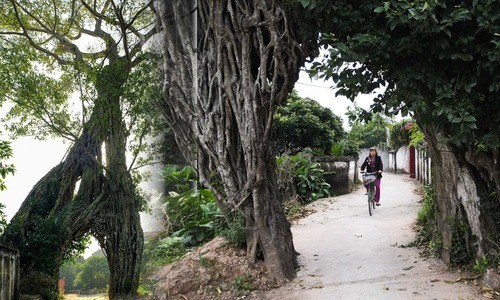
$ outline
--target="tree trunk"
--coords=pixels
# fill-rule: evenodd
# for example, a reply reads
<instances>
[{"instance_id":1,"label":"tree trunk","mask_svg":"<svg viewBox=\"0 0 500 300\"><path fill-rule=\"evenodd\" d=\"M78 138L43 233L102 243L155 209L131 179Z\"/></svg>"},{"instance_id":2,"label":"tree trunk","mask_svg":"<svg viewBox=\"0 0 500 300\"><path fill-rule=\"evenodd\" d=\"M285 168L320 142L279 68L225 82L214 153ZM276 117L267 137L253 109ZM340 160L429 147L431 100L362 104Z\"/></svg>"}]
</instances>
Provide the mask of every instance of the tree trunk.
<instances>
[{"instance_id":1,"label":"tree trunk","mask_svg":"<svg viewBox=\"0 0 500 300\"><path fill-rule=\"evenodd\" d=\"M158 2L163 31L162 46L164 77L163 94L164 100L159 104L166 118L176 134L176 138L186 157L198 171L201 182L215 193L219 205L226 212L242 211L247 221L247 241L249 248L249 260L254 261L259 246L262 251L266 265L278 283L293 278L297 264L289 224L286 220L276 184L275 164L271 149L271 127L275 107L286 99L296 80L303 57L300 47L291 30L291 23L278 1L269 0L247 1L221 0L200 0L196 11L195 4L187 5L182 1Z\"/></svg>"},{"instance_id":2,"label":"tree trunk","mask_svg":"<svg viewBox=\"0 0 500 300\"><path fill-rule=\"evenodd\" d=\"M463 264L472 262L491 249L498 250L500 234L500 204L498 180L499 169L498 154L496 160L490 153L489 160L487 154L481 152L473 154L465 149L451 146L444 143L442 134L437 131L432 125L422 125L431 151L433 182L437 197L436 216L436 225L438 236L433 239L441 244L441 257L446 263ZM481 172L487 176L480 176Z\"/></svg>"},{"instance_id":3,"label":"tree trunk","mask_svg":"<svg viewBox=\"0 0 500 300\"><path fill-rule=\"evenodd\" d=\"M143 232L141 227L139 214L140 206L140 200L135 192L135 186L127 169L126 158L126 134L118 96L107 100L112 102L108 104L109 116L109 133L105 142L106 156L106 175L107 183L104 188L106 203L104 209L97 212L98 221L94 223L92 228L101 246L104 250L108 261L110 272L110 278L108 296L112 299L120 299L135 295L139 284L139 270L143 249Z\"/></svg>"},{"instance_id":4,"label":"tree trunk","mask_svg":"<svg viewBox=\"0 0 500 300\"><path fill-rule=\"evenodd\" d=\"M102 208L95 212L94 221L92 225L92 231L106 254L110 272L110 278L108 296L112 299L120 299L135 296L139 284L140 266L143 249L143 232L141 227L139 213L141 205L140 200L135 191L135 186L127 168L126 157L126 145L127 133L121 109L121 95L130 70L127 60L123 58L111 57L109 64L100 73L100 81L96 85L101 106L96 109L103 111L103 117L99 125L103 126L100 133L104 136L105 154L106 158L104 168L105 183L99 194L102 195Z\"/></svg>"}]
</instances>

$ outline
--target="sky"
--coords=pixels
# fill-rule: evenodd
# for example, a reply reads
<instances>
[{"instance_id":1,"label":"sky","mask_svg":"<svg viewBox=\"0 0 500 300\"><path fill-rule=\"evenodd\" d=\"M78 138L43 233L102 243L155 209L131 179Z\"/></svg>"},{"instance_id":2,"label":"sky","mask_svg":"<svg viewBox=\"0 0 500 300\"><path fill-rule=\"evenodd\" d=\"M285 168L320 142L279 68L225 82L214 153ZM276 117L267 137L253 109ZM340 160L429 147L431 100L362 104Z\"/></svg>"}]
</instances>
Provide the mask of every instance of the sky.
<instances>
[{"instance_id":1,"label":"sky","mask_svg":"<svg viewBox=\"0 0 500 300\"><path fill-rule=\"evenodd\" d=\"M349 107L354 108L354 104L364 109L368 110L373 101L374 96L370 95L360 95L355 99L354 103L345 97L343 96L335 96L336 90L332 89L336 84L331 80L325 81L321 79L311 79L306 71L300 71L299 78L295 85L295 89L300 97L305 98L307 97L317 101L323 106L331 109L333 113L343 120L344 129L348 130L350 128L347 116L345 115Z\"/></svg>"}]
</instances>

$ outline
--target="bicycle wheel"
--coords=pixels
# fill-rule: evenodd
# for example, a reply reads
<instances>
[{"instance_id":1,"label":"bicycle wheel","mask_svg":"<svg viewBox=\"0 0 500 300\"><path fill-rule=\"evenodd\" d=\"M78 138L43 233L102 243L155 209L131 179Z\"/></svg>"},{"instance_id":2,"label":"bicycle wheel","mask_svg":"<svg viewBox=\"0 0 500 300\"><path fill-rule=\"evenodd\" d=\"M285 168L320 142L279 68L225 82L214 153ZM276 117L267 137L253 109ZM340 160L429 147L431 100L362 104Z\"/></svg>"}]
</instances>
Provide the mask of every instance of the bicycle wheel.
<instances>
[{"instance_id":1,"label":"bicycle wheel","mask_svg":"<svg viewBox=\"0 0 500 300\"><path fill-rule=\"evenodd\" d=\"M376 204L374 200L375 196L375 188L372 188L371 195L371 197L372 201L371 201L373 209L375 209Z\"/></svg>"},{"instance_id":2,"label":"bicycle wheel","mask_svg":"<svg viewBox=\"0 0 500 300\"><path fill-rule=\"evenodd\" d=\"M369 188L368 193L368 206L369 214L371 217L372 213L372 207L374 208L373 198L374 196L373 188Z\"/></svg>"},{"instance_id":3,"label":"bicycle wheel","mask_svg":"<svg viewBox=\"0 0 500 300\"><path fill-rule=\"evenodd\" d=\"M372 213L372 209L375 209L375 202L373 202L373 198L375 197L375 192L373 191L373 187L368 189L368 212L370 215L371 217Z\"/></svg>"}]
</instances>

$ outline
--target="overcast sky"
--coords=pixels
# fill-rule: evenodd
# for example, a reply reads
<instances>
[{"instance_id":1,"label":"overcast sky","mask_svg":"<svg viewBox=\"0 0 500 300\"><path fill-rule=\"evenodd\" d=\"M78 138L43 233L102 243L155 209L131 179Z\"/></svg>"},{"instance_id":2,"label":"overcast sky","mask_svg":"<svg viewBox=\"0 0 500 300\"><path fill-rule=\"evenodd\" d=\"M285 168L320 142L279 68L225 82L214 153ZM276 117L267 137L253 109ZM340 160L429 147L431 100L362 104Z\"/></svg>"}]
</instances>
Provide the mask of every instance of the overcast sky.
<instances>
[{"instance_id":1,"label":"overcast sky","mask_svg":"<svg viewBox=\"0 0 500 300\"><path fill-rule=\"evenodd\" d=\"M336 90L332 89L331 87L336 85L330 80L325 82L323 79L310 79L308 74L304 71L300 71L299 80L296 82L295 87L300 97L305 98L307 97L317 101L323 106L331 109L335 115L339 116L343 121L344 129L348 130L349 128L347 116L345 114L349 107L354 108L354 104L367 110L373 102L373 95L361 95L356 98L355 103L352 102L343 96L335 96Z\"/></svg>"}]
</instances>

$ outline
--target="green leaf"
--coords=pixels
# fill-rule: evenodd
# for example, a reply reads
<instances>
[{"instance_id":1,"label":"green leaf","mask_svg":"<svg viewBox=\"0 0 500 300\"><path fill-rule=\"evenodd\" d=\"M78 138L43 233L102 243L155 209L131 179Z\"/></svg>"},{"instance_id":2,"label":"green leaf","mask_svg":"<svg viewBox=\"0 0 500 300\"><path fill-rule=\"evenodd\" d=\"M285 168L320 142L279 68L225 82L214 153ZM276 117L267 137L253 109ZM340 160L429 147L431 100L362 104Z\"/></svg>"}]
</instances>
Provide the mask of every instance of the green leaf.
<instances>
[{"instance_id":1,"label":"green leaf","mask_svg":"<svg viewBox=\"0 0 500 300\"><path fill-rule=\"evenodd\" d=\"M471 115L468 115L464 117L463 120L465 122L476 122L476 118L475 117Z\"/></svg>"}]
</instances>

